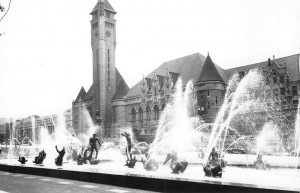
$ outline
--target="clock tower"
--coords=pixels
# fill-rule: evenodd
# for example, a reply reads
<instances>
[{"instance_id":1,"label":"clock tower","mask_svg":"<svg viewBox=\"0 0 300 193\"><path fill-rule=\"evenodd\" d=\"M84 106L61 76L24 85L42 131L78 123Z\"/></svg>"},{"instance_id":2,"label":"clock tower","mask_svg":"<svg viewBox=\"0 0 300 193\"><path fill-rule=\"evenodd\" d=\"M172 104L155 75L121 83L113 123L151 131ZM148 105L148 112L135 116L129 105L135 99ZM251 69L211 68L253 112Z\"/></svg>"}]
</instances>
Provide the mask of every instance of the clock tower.
<instances>
[{"instance_id":1,"label":"clock tower","mask_svg":"<svg viewBox=\"0 0 300 193\"><path fill-rule=\"evenodd\" d=\"M104 135L108 137L110 128L112 121L111 99L115 95L116 89L116 75L115 60L116 38L116 20L114 19L116 12L107 0L98 0L98 1L91 13L92 17L91 24L91 44L93 56L93 98L94 102L93 109L93 118L94 122L99 124L101 127Z\"/></svg>"}]
</instances>

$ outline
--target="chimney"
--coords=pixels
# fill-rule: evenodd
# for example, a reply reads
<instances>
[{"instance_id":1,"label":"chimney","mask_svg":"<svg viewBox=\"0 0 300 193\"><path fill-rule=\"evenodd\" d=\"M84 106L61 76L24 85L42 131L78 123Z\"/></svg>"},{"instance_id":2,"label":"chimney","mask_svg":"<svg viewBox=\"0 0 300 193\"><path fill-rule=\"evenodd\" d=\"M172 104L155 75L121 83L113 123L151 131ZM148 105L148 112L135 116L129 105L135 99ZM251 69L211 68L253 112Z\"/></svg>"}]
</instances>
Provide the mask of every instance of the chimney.
<instances>
[{"instance_id":1,"label":"chimney","mask_svg":"<svg viewBox=\"0 0 300 193\"><path fill-rule=\"evenodd\" d=\"M268 58L268 66L271 66L271 60L272 59Z\"/></svg>"}]
</instances>

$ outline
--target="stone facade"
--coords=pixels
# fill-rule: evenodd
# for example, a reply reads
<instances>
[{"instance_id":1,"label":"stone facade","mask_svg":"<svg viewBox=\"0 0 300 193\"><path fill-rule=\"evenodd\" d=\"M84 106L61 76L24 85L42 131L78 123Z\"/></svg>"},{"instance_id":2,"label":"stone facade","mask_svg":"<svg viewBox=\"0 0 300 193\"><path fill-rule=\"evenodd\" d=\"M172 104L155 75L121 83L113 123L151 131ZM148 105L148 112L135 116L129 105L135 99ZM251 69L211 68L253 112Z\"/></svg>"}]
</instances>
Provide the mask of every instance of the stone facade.
<instances>
[{"instance_id":1,"label":"stone facade","mask_svg":"<svg viewBox=\"0 0 300 193\"><path fill-rule=\"evenodd\" d=\"M300 61L298 54L281 58L274 58L260 63L247 65L229 69L223 69L212 61L209 55L206 57L198 53L186 56L165 62L135 85L130 90L115 66L116 26L116 22L114 19L115 11L107 0L100 0L91 13L92 17L91 25L92 31L91 35L93 58L93 83L87 93L82 87L77 97L72 103L73 126L77 133L84 132L87 126L84 110L91 116L94 123L100 126L99 134L103 138L108 138L111 140L118 140L120 137L120 131L125 128L131 128L137 140L151 142L155 135L160 115L167 103L171 100L175 88L174 86L180 76L184 86L188 81L192 81L194 86L194 92L197 102L193 108L196 113L203 118L206 122L213 123L218 112L223 102L227 84L229 79L234 73L238 73L240 77L245 76L251 68L262 68L267 83L266 96L269 94L277 97L276 103L280 104L281 111L285 111L289 121L293 120L298 101L300 95L299 91L300 77L299 67Z\"/></svg>"},{"instance_id":2,"label":"stone facade","mask_svg":"<svg viewBox=\"0 0 300 193\"><path fill-rule=\"evenodd\" d=\"M65 126L66 130L73 132L73 126L72 122L73 124L72 117L72 109L70 109L66 110L63 114L65 123Z\"/></svg>"},{"instance_id":3,"label":"stone facade","mask_svg":"<svg viewBox=\"0 0 300 193\"><path fill-rule=\"evenodd\" d=\"M9 140L10 132L11 129L9 128L12 128L13 124L13 119L11 118L0 118L0 143L5 143Z\"/></svg>"},{"instance_id":4,"label":"stone facade","mask_svg":"<svg viewBox=\"0 0 300 193\"><path fill-rule=\"evenodd\" d=\"M8 138L16 138L19 142L28 144L27 143L31 141L35 141L38 142L40 133L42 127L46 129L47 129L49 135L51 135L57 130L55 129L60 129L64 128L68 131L72 133L74 133L72 125L72 112L70 108L60 115L58 114L55 114L47 116L42 116L34 115L30 116L20 119L15 120L11 122L11 126L9 129L10 133ZM14 133L13 131L13 127L15 131ZM59 126L61 125L62 127Z\"/></svg>"}]
</instances>

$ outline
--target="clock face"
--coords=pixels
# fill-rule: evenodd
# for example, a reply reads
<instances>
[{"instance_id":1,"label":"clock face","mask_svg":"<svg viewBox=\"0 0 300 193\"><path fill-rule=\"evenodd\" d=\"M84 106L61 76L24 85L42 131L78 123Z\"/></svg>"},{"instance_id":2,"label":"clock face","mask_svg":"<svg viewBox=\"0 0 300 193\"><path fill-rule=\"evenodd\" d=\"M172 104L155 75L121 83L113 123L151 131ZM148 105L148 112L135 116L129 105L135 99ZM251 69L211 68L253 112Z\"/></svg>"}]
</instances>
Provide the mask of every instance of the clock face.
<instances>
[{"instance_id":1,"label":"clock face","mask_svg":"<svg viewBox=\"0 0 300 193\"><path fill-rule=\"evenodd\" d=\"M111 37L111 32L110 31L106 31L106 37Z\"/></svg>"}]
</instances>

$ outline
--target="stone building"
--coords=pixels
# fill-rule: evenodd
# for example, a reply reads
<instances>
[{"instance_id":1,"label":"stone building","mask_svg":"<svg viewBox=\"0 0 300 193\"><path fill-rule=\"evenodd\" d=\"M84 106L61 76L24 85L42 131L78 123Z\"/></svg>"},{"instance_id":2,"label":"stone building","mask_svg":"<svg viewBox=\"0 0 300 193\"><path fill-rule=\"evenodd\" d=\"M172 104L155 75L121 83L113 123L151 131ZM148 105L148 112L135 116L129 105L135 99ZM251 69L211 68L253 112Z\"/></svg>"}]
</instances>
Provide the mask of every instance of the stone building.
<instances>
[{"instance_id":1,"label":"stone building","mask_svg":"<svg viewBox=\"0 0 300 193\"><path fill-rule=\"evenodd\" d=\"M110 140L119 139L120 135L120 130L126 128L131 128L138 140L143 141L151 142L155 135L160 115L166 105L170 100L174 91L174 86L180 76L184 85L189 81L193 81L197 103L194 108L198 115L202 117L206 122L213 122L223 102L227 84L229 79L234 73L238 73L240 77L245 76L249 70L257 67L262 68L266 79L267 89L266 93L278 97L276 103L280 104L283 111L291 112L296 109L298 102L299 94L300 73L299 69L300 59L300 55L298 54L280 58L274 58L259 63L228 69L224 69L214 63L210 55L204 56L198 53L193 54L165 62L135 85L129 89L126 83L116 67L115 60L116 38L116 21L114 18L116 12L107 0L99 0L91 13L92 17L91 24L91 41L93 56L93 82L87 92L82 87L72 105L73 127L77 133L83 132L89 127L88 118L90 116L94 124L99 126L98 134L103 138L109 138ZM292 121L294 114L286 115Z\"/></svg>"},{"instance_id":2,"label":"stone building","mask_svg":"<svg viewBox=\"0 0 300 193\"><path fill-rule=\"evenodd\" d=\"M72 117L72 109L67 109L63 114L65 124L65 128L69 131L73 132L73 127L72 122L73 124Z\"/></svg>"},{"instance_id":3,"label":"stone building","mask_svg":"<svg viewBox=\"0 0 300 193\"><path fill-rule=\"evenodd\" d=\"M24 118L15 120L10 128L11 132L10 137L11 136L16 139L21 143L29 144L28 143L28 142L33 141L38 142L41 129L42 128L48 129L47 130L49 135L51 135L58 129L65 129L72 133L73 132L72 123L72 118L71 109L67 109L62 115L56 114L45 116L32 115ZM16 132L12 132L13 130Z\"/></svg>"},{"instance_id":4,"label":"stone building","mask_svg":"<svg viewBox=\"0 0 300 193\"><path fill-rule=\"evenodd\" d=\"M13 119L11 118L0 118L0 143L7 142L9 138L11 129L9 128L12 128L13 123Z\"/></svg>"},{"instance_id":5,"label":"stone building","mask_svg":"<svg viewBox=\"0 0 300 193\"><path fill-rule=\"evenodd\" d=\"M114 18L116 12L107 0L99 0L90 14L92 15L91 26L91 44L93 56L93 83L87 92L82 87L78 95L72 104L73 123L73 127L77 133L82 133L89 125L88 117L86 112L88 112L94 123L100 125L102 129L97 131L106 136L114 136L115 132L110 132L113 130L112 125L112 111L111 100L122 97L126 94L129 88L115 66L116 33L116 21Z\"/></svg>"}]
</instances>

